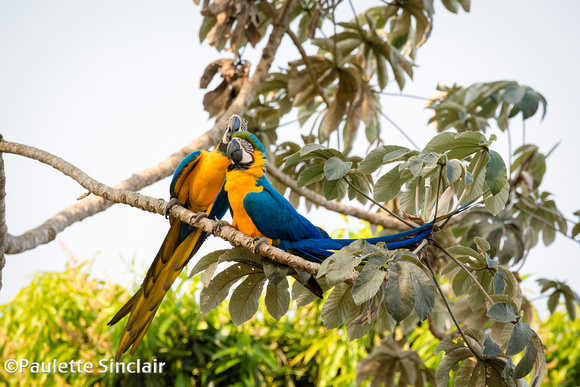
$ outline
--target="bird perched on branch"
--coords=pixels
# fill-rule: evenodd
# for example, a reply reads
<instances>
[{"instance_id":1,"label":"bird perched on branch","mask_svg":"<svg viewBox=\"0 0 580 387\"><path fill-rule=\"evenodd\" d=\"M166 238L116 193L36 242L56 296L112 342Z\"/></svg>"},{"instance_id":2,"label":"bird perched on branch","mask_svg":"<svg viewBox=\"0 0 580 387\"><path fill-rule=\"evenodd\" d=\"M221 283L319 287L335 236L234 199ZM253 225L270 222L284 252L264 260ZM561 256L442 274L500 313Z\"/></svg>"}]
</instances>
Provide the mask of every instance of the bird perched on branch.
<instances>
[{"instance_id":1,"label":"bird perched on branch","mask_svg":"<svg viewBox=\"0 0 580 387\"><path fill-rule=\"evenodd\" d=\"M152 321L159 306L165 295L179 274L206 239L207 233L170 216L170 229L145 277L140 289L117 313L108 324L113 325L129 313L129 318L122 335L116 355L117 362L123 353L132 346L130 354L133 355ZM174 174L170 187L171 200L167 212L174 205L179 204L203 217L207 212L210 218L221 219L227 210L227 200L215 200L223 184L227 167L230 163L226 151L232 135L238 132L247 130L247 123L240 115L232 115L227 122L225 132L219 145L212 151L201 150L192 153L182 160Z\"/></svg>"},{"instance_id":2,"label":"bird perched on branch","mask_svg":"<svg viewBox=\"0 0 580 387\"><path fill-rule=\"evenodd\" d=\"M239 132L234 134L227 148L227 154L231 161L227 169L225 185L217 197L227 197L232 215L232 225L240 231L256 238L256 251L259 243L267 243L311 261L320 262L338 250L352 243L355 239L333 239L322 229L314 225L307 219L298 213L285 197L275 190L265 176L266 155L264 147L253 134L245 132ZM365 239L373 245L383 241L387 249L394 249L414 246L432 233L436 223L468 208L467 204L452 213L444 215L429 223L400 233Z\"/></svg>"}]
</instances>

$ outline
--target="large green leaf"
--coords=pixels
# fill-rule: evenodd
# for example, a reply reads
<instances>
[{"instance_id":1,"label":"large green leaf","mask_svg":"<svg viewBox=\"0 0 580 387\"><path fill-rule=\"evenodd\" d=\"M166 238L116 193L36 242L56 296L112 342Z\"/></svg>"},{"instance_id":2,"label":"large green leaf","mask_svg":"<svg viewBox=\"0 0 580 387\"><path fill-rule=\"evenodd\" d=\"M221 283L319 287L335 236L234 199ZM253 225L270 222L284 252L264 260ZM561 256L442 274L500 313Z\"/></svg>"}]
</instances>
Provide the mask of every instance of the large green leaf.
<instances>
[{"instance_id":1,"label":"large green leaf","mask_svg":"<svg viewBox=\"0 0 580 387\"><path fill-rule=\"evenodd\" d=\"M489 153L489 160L486 168L485 181L488 187L491 191L492 195L496 195L501 192L501 191L507 183L507 172L505 164L502 158L496 151L490 150Z\"/></svg>"},{"instance_id":2,"label":"large green leaf","mask_svg":"<svg viewBox=\"0 0 580 387\"><path fill-rule=\"evenodd\" d=\"M324 172L327 180L336 180L341 178L345 176L350 170L352 166L352 162L345 162L338 157L334 156L327 160L324 166Z\"/></svg>"},{"instance_id":3,"label":"large green leaf","mask_svg":"<svg viewBox=\"0 0 580 387\"><path fill-rule=\"evenodd\" d=\"M352 290L352 294L355 304L358 305L374 297L383 282L386 275L386 272L382 269L387 262L387 260L381 256L371 256L365 264L364 267L355 281Z\"/></svg>"},{"instance_id":4,"label":"large green leaf","mask_svg":"<svg viewBox=\"0 0 580 387\"><path fill-rule=\"evenodd\" d=\"M336 285L324 303L321 314L322 320L326 329L332 329L340 327L345 322L347 315L349 306L355 302L352 299L352 292L351 294L352 285L341 283Z\"/></svg>"},{"instance_id":5,"label":"large green leaf","mask_svg":"<svg viewBox=\"0 0 580 387\"><path fill-rule=\"evenodd\" d=\"M231 297L229 305L229 310L232 321L237 327L252 318L257 312L259 301L266 279L263 273L249 274L242 283L236 287Z\"/></svg>"},{"instance_id":6,"label":"large green leaf","mask_svg":"<svg viewBox=\"0 0 580 387\"><path fill-rule=\"evenodd\" d=\"M288 310L290 302L290 297L288 280L286 278L277 285L271 284L273 283L268 283L267 288L265 299L265 304L268 312L274 319L279 320L285 315Z\"/></svg>"},{"instance_id":7,"label":"large green leaf","mask_svg":"<svg viewBox=\"0 0 580 387\"><path fill-rule=\"evenodd\" d=\"M227 296L232 285L247 275L262 273L261 271L255 267L242 263L238 263L227 268L215 276L208 285L202 289L200 296L200 309L202 313L207 313L216 308Z\"/></svg>"},{"instance_id":8,"label":"large green leaf","mask_svg":"<svg viewBox=\"0 0 580 387\"><path fill-rule=\"evenodd\" d=\"M388 269L388 279L385 291L385 297L384 301L388 312L395 320L399 322L405 319L413 311L415 300L414 285L411 272L408 267L400 262L389 262Z\"/></svg>"}]
</instances>

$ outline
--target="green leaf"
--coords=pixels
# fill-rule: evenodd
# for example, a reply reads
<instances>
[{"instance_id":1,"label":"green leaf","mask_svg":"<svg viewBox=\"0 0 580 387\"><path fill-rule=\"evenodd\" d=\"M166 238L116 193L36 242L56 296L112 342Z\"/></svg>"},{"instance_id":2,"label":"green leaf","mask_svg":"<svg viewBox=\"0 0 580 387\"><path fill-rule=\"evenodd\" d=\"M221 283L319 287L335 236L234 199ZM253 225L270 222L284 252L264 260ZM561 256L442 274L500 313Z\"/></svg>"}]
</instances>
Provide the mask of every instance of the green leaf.
<instances>
[{"instance_id":1,"label":"green leaf","mask_svg":"<svg viewBox=\"0 0 580 387\"><path fill-rule=\"evenodd\" d=\"M414 309L421 322L425 321L432 312L435 304L435 287L430 277L425 272L425 271L415 264L404 260L401 264L405 265L409 270L413 279L414 295L415 296Z\"/></svg>"},{"instance_id":2,"label":"green leaf","mask_svg":"<svg viewBox=\"0 0 580 387\"><path fill-rule=\"evenodd\" d=\"M447 162L446 169L446 174L447 182L449 185L455 182L460 179L463 174L465 166L460 161L456 159L452 159Z\"/></svg>"},{"instance_id":3,"label":"green leaf","mask_svg":"<svg viewBox=\"0 0 580 387\"><path fill-rule=\"evenodd\" d=\"M454 382L454 387L475 386L479 377L481 373L483 364L474 362L468 358L462 365L459 369L455 375Z\"/></svg>"},{"instance_id":4,"label":"green leaf","mask_svg":"<svg viewBox=\"0 0 580 387\"><path fill-rule=\"evenodd\" d=\"M440 341L436 348L434 352L436 354L442 351L443 351L448 354L449 353L457 349L462 348L466 348L462 341L460 339L457 343L453 341L450 337L445 337L444 339Z\"/></svg>"},{"instance_id":5,"label":"green leaf","mask_svg":"<svg viewBox=\"0 0 580 387\"><path fill-rule=\"evenodd\" d=\"M385 297L384 301L388 312L395 320L399 322L405 319L413 310L415 301L414 286L411 274L406 265L402 265L401 263L395 261L393 262L389 262L388 269L388 279L385 291Z\"/></svg>"},{"instance_id":6,"label":"green leaf","mask_svg":"<svg viewBox=\"0 0 580 387\"><path fill-rule=\"evenodd\" d=\"M340 158L335 156L328 159L324 165L324 172L327 180L336 180L341 178L345 176L350 170L352 166L352 162L343 162Z\"/></svg>"},{"instance_id":7,"label":"green leaf","mask_svg":"<svg viewBox=\"0 0 580 387\"><path fill-rule=\"evenodd\" d=\"M267 285L267 289L265 299L265 304L268 312L272 317L278 321L285 315L288 310L290 302L290 297L288 280L286 278L277 285L270 283Z\"/></svg>"},{"instance_id":8,"label":"green leaf","mask_svg":"<svg viewBox=\"0 0 580 387\"><path fill-rule=\"evenodd\" d=\"M438 386L447 386L450 378L449 376L449 372L456 367L459 362L468 358L472 356L472 353L469 348L462 347L464 348L459 348L448 353L443 358L439 365L435 374L436 384Z\"/></svg>"},{"instance_id":9,"label":"green leaf","mask_svg":"<svg viewBox=\"0 0 580 387\"><path fill-rule=\"evenodd\" d=\"M508 199L509 195L509 185L506 181L506 183L501 190L497 195L491 196L484 201L485 206L490 213L495 216L495 215L499 214L500 211L504 209Z\"/></svg>"},{"instance_id":10,"label":"green leaf","mask_svg":"<svg viewBox=\"0 0 580 387\"><path fill-rule=\"evenodd\" d=\"M354 303L351 292L352 285L341 283L336 285L324 303L321 313L322 320L327 330L340 327L345 322L347 315L349 306Z\"/></svg>"},{"instance_id":11,"label":"green leaf","mask_svg":"<svg viewBox=\"0 0 580 387\"><path fill-rule=\"evenodd\" d=\"M241 284L237 286L232 295L229 305L229 310L232 321L237 327L252 318L257 312L259 301L266 279L263 273L249 274L246 279Z\"/></svg>"},{"instance_id":12,"label":"green leaf","mask_svg":"<svg viewBox=\"0 0 580 387\"><path fill-rule=\"evenodd\" d=\"M562 293L558 290L556 290L549 296L547 304L549 310L552 315L558 305L560 297Z\"/></svg>"},{"instance_id":13,"label":"green leaf","mask_svg":"<svg viewBox=\"0 0 580 387\"><path fill-rule=\"evenodd\" d=\"M421 153L425 153L434 152L440 154L447 152L447 157L450 159L462 159L467 156L481 150L485 147L486 140L484 135L478 132L466 132L457 134L449 132L443 132L434 137L425 147Z\"/></svg>"},{"instance_id":14,"label":"green leaf","mask_svg":"<svg viewBox=\"0 0 580 387\"><path fill-rule=\"evenodd\" d=\"M195 265L189 274L189 278L190 278L201 272L205 270L213 263L218 263L219 259L225 252L230 249L226 249L224 250L218 250L210 253L201 258ZM206 283L203 284L206 285Z\"/></svg>"},{"instance_id":15,"label":"green leaf","mask_svg":"<svg viewBox=\"0 0 580 387\"><path fill-rule=\"evenodd\" d=\"M387 173L379 178L375 185L374 192L374 199L378 201L386 202L394 198L398 195L401 190L401 186L407 181L411 178L411 175L404 177L401 176L402 174L398 167L395 167Z\"/></svg>"},{"instance_id":16,"label":"green leaf","mask_svg":"<svg viewBox=\"0 0 580 387\"><path fill-rule=\"evenodd\" d=\"M528 324L518 321L513 328L510 336L506 350L506 355L511 356L521 352L529 343L530 345L531 338L535 333Z\"/></svg>"},{"instance_id":17,"label":"green leaf","mask_svg":"<svg viewBox=\"0 0 580 387\"><path fill-rule=\"evenodd\" d=\"M526 346L524 355L516 367L514 373L514 378L519 379L524 377L529 374L532 370L538 354L538 351L534 347L530 341Z\"/></svg>"},{"instance_id":18,"label":"green leaf","mask_svg":"<svg viewBox=\"0 0 580 387\"><path fill-rule=\"evenodd\" d=\"M504 323L515 321L518 316L516 310L512 306L505 303L496 303L488 310L487 315L490 318L496 321Z\"/></svg>"},{"instance_id":19,"label":"green leaf","mask_svg":"<svg viewBox=\"0 0 580 387\"><path fill-rule=\"evenodd\" d=\"M412 153L415 154L419 152L409 150L409 149L404 147L393 145L386 145L375 148L371 151L359 165L358 169L362 172L366 174L370 174L376 171L376 170L387 162L397 161L400 158L406 159L402 156ZM393 159L391 156L399 154L399 158Z\"/></svg>"},{"instance_id":20,"label":"green leaf","mask_svg":"<svg viewBox=\"0 0 580 387\"><path fill-rule=\"evenodd\" d=\"M380 256L371 256L365 264L360 274L354 282L352 292L353 299L356 305L359 305L368 300L373 298L379 289L386 275L385 271L381 270L387 262L387 260Z\"/></svg>"},{"instance_id":21,"label":"green leaf","mask_svg":"<svg viewBox=\"0 0 580 387\"><path fill-rule=\"evenodd\" d=\"M305 187L321 180L325 178L324 165L326 164L316 164L306 169L298 176L297 183L297 187L300 188Z\"/></svg>"},{"instance_id":22,"label":"green leaf","mask_svg":"<svg viewBox=\"0 0 580 387\"><path fill-rule=\"evenodd\" d=\"M499 356L503 355L503 351L497 343L487 334L484 343L483 354L486 356Z\"/></svg>"},{"instance_id":23,"label":"green leaf","mask_svg":"<svg viewBox=\"0 0 580 387\"><path fill-rule=\"evenodd\" d=\"M486 169L485 181L492 194L494 196L501 192L503 188L507 183L507 172L505 164L501 156L496 152L490 149L489 154L489 160Z\"/></svg>"},{"instance_id":24,"label":"green leaf","mask_svg":"<svg viewBox=\"0 0 580 387\"><path fill-rule=\"evenodd\" d=\"M454 277L452 281L452 287L454 292L456 296L459 296L466 293L469 289L473 283L473 281L468 275L465 270L461 269Z\"/></svg>"},{"instance_id":25,"label":"green leaf","mask_svg":"<svg viewBox=\"0 0 580 387\"><path fill-rule=\"evenodd\" d=\"M323 194L327 200L332 200L336 199L345 193L348 186L347 182L342 179L337 180L328 180L324 182L323 187Z\"/></svg>"},{"instance_id":26,"label":"green leaf","mask_svg":"<svg viewBox=\"0 0 580 387\"><path fill-rule=\"evenodd\" d=\"M285 280L288 273L288 266L275 262L267 258L263 258L263 265L264 273L266 277L274 286L278 286L283 280Z\"/></svg>"},{"instance_id":27,"label":"green leaf","mask_svg":"<svg viewBox=\"0 0 580 387\"><path fill-rule=\"evenodd\" d=\"M207 313L214 309L227 297L229 290L233 284L245 276L248 275L261 273L261 271L254 267L243 263L238 263L227 268L215 276L209 284L209 285L203 288L200 295L200 311L203 313Z\"/></svg>"},{"instance_id":28,"label":"green leaf","mask_svg":"<svg viewBox=\"0 0 580 387\"><path fill-rule=\"evenodd\" d=\"M526 87L518 85L518 82L512 82L506 87L505 92L503 98L507 103L512 104L518 104L523 98L526 91Z\"/></svg>"}]
</instances>

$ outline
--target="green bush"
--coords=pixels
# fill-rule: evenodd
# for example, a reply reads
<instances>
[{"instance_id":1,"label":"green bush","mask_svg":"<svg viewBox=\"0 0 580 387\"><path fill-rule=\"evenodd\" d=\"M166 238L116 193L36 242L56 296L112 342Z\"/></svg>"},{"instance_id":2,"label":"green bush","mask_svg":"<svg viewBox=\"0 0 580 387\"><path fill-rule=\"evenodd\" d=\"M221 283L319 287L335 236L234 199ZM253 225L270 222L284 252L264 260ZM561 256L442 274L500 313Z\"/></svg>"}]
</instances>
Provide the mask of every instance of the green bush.
<instances>
[{"instance_id":1,"label":"green bush","mask_svg":"<svg viewBox=\"0 0 580 387\"><path fill-rule=\"evenodd\" d=\"M182 276L177 287L169 292L148 332L133 358L126 354L122 357L125 363L136 360L166 362L164 373L134 374L98 373L98 368L91 373L31 373L29 369L22 373L9 374L0 366L0 380L10 385L36 386L41 385L150 385L154 386L225 385L249 386L262 385L276 386L280 385L354 385L357 362L368 354L364 339L350 343L343 331L326 331L320 323L321 303L315 302L284 317L278 322L266 315L263 304L255 319L239 327L232 324L225 304L205 316L200 313L194 294L202 287L197 280L187 280ZM32 362L67 362L79 360L97 365L100 360L114 359L115 351L125 320L113 327L107 327L107 322L129 297L129 292L118 285L111 285L91 277L88 271L90 264L84 263L77 266L68 264L64 273L38 273L29 287L23 288L9 304L0 306L0 352L4 361L11 359L26 359Z\"/></svg>"}]
</instances>

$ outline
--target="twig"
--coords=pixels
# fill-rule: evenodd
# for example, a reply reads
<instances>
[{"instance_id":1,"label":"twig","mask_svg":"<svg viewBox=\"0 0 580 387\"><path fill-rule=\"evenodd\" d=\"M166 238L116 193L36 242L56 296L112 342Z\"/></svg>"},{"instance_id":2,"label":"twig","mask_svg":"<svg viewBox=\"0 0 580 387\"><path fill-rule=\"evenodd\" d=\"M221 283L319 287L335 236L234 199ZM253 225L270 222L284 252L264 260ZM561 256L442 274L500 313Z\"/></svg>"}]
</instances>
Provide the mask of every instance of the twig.
<instances>
[{"instance_id":1,"label":"twig","mask_svg":"<svg viewBox=\"0 0 580 387\"><path fill-rule=\"evenodd\" d=\"M557 232L561 234L567 238L572 240L575 242L579 242L579 241L573 238L562 231L558 229L552 224L543 218L531 212L526 209L521 207L516 204L514 204L514 208L515 208L538 221L554 231Z\"/></svg>"},{"instance_id":2,"label":"twig","mask_svg":"<svg viewBox=\"0 0 580 387\"><path fill-rule=\"evenodd\" d=\"M466 272L466 273L472 280L480 290L491 305L494 305L495 303L491 298L487 292L468 269L466 268L464 264L447 251L444 246L442 246L438 241L433 240L433 244L438 248L446 255L456 263L460 268Z\"/></svg>"},{"instance_id":3,"label":"twig","mask_svg":"<svg viewBox=\"0 0 580 387\"><path fill-rule=\"evenodd\" d=\"M453 312L449 303L438 281L430 263L428 259L423 259L432 276L432 278L439 292L454 323L457 329L463 338L465 343L472 353L478 360L483 361L478 354L471 345L464 333L456 317Z\"/></svg>"},{"instance_id":4,"label":"twig","mask_svg":"<svg viewBox=\"0 0 580 387\"><path fill-rule=\"evenodd\" d=\"M400 127L390 118L381 110L378 112L393 126L412 144L415 148L415 149L419 150L420 149L418 145L406 134L404 130Z\"/></svg>"},{"instance_id":5,"label":"twig","mask_svg":"<svg viewBox=\"0 0 580 387\"><path fill-rule=\"evenodd\" d=\"M49 165L70 177L93 194L114 202L126 204L145 211L164 215L169 203L161 199L157 199L134 192L110 187L97 181L78 168L62 159L42 150L21 144L6 142L2 144L4 152L16 154L37 160ZM192 225L192 220L196 214L180 206L172 206L170 214L174 217L188 224L228 241L237 246L241 246L252 251L255 245L254 238L240 232L228 224L221 227L214 234L213 227L217 222L207 218L202 218ZM270 245L262 244L257 248L260 254L271 259L276 262L301 270L313 275L317 275L320 265L300 258Z\"/></svg>"},{"instance_id":6,"label":"twig","mask_svg":"<svg viewBox=\"0 0 580 387\"><path fill-rule=\"evenodd\" d=\"M392 211L388 209L360 190L355 186L349 182L345 177L341 178L351 187L365 198L381 208L382 209L394 217L398 220L406 225L412 229L413 228L417 227L417 225L403 219Z\"/></svg>"},{"instance_id":7,"label":"twig","mask_svg":"<svg viewBox=\"0 0 580 387\"><path fill-rule=\"evenodd\" d=\"M398 221L379 213L374 213L361 208L351 206L335 201L329 201L323 196L313 191L306 188L297 188L297 182L277 168L269 164L266 167L268 173L282 183L287 186L293 191L297 193L313 203L334 212L359 218L367 221L373 224L382 226L386 228L403 231L407 229Z\"/></svg>"},{"instance_id":8,"label":"twig","mask_svg":"<svg viewBox=\"0 0 580 387\"><path fill-rule=\"evenodd\" d=\"M387 96L391 96L402 97L407 98L420 100L427 101L430 99L426 97L425 97L407 94L401 93L383 92L379 92L379 94Z\"/></svg>"}]
</instances>

